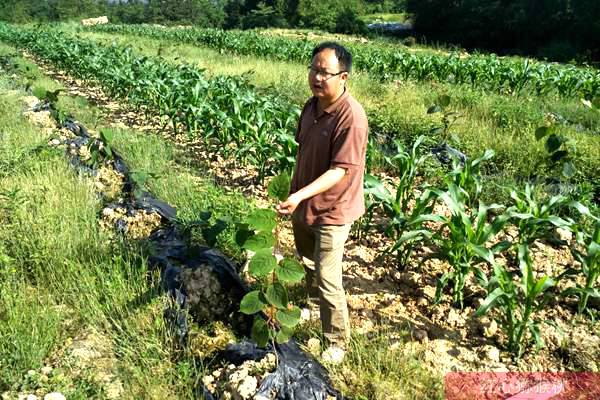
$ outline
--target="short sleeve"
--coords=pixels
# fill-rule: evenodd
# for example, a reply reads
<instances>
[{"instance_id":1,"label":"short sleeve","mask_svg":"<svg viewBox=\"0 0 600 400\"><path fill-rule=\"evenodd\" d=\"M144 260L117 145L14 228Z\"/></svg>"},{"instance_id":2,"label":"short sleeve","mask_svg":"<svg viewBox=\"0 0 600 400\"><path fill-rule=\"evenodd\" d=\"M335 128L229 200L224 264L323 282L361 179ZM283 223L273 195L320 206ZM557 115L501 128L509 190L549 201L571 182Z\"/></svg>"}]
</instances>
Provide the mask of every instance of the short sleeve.
<instances>
[{"instance_id":1,"label":"short sleeve","mask_svg":"<svg viewBox=\"0 0 600 400\"><path fill-rule=\"evenodd\" d=\"M344 167L359 166L364 164L368 128L365 126L352 126L340 130L333 138L331 150L331 167Z\"/></svg>"}]
</instances>

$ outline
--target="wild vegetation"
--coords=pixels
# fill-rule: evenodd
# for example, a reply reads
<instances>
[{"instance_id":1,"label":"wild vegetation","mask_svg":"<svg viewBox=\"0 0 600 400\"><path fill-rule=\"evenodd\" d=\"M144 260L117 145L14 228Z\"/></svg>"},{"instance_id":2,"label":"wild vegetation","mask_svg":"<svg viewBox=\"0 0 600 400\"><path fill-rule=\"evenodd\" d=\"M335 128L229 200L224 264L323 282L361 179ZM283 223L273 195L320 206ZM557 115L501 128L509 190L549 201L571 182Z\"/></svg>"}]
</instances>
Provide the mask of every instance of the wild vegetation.
<instances>
[{"instance_id":1,"label":"wild vegetation","mask_svg":"<svg viewBox=\"0 0 600 400\"><path fill-rule=\"evenodd\" d=\"M455 137L460 113L452 110L452 104L464 94L435 97L421 114L439 118L423 135L379 142L375 134L369 147L371 173L366 181L370 215L375 219L362 224L363 239L382 232L387 236L382 257L391 252L395 257L386 267L407 271L415 268L417 250L425 246L433 250L428 257L444 261L445 271L436 275L437 289L428 306L448 300L451 311L462 309L479 297L476 314L497 320L501 333L493 332L496 342L518 362L533 346L542 347L541 332L542 319L551 307L576 302L580 318L592 324L598 310L589 301L600 297L598 282L599 239L598 212L590 188L581 185L581 180L598 178L592 162L580 170L583 179L572 179L584 163L579 152L573 150L561 130L558 116L530 132L533 144L539 139L547 174L569 189L554 193L548 187L512 184L505 188L509 195L497 200L483 173L497 169L495 151L470 152L470 158L448 145ZM127 102L140 114L160 116L164 129L169 128L176 134L182 130L192 139L201 141L210 154L235 160L239 166L251 165L257 169L257 180L292 169L296 147L293 136L299 108L291 99L250 83L251 77L211 74L188 63L164 62L164 58L139 55L136 50L116 44L107 46L51 29L25 29L0 24L0 39L24 49L38 59L66 71L86 84L102 86L107 94ZM205 235L205 240L243 259L242 250L255 252L248 264L254 287L240 305L245 314L266 313L267 319L255 318L254 338L263 345L271 340L285 341L300 321L300 310L289 302L293 294L282 283L299 281L302 270L294 260L278 260L278 228L272 211L249 210L246 201L219 204L212 196L203 205L220 211L215 215L205 213L200 226L211 231L211 220L225 213L238 231L216 240L216 235ZM137 353L137 359L123 361L134 372L128 377L135 394L146 394L145 381L136 370L145 361L139 345L125 332L127 326L143 335L146 324L133 322L139 316L126 306L134 295L150 288L143 278L148 271L141 250L124 243L111 248L123 258L108 271L134 277L135 289L125 277L116 276L114 306L100 303L101 288L90 287L92 301L86 306L90 323L117 328L114 340L124 344L124 354ZM41 234L32 241L7 240L0 261L27 272L16 287L28 287L52 278L57 273L72 273L80 264L52 269L62 262L61 243L42 235L45 224L31 220ZM182 208L185 217L197 217L199 210L185 194L189 187L183 187L180 198L173 179L185 179L185 173L174 176L164 164L160 174L140 172L140 186L150 186ZM544 270L532 256L541 240L551 242L560 247L569 246L577 263ZM110 152L120 143L131 158L148 167L154 162L147 149L140 149L138 140L100 130L102 147ZM38 365L65 334L59 324L44 320L39 323L55 327L47 344L24 335L23 345L26 349L30 340L40 347L28 362L11 359L7 363L21 373L26 365ZM2 201L9 223L24 237L25 227L19 213L19 175L2 184ZM206 367L193 357L184 357L172 362L159 377L167 382L180 367L189 375L175 391L183 397L192 397L193 376ZM404 361L374 350L368 364L361 358L369 346L350 355L350 369L362 367L371 374L383 373L372 365L383 359L382 370ZM60 290L67 293L65 301L75 308L82 306L72 285L76 280L70 279L47 290L48 302L61 303ZM91 266L97 258L110 264L100 245L89 258L69 248L70 254L93 272L82 277L94 282L99 269ZM165 328L156 321L150 339L162 355L169 352ZM599 104L591 93L576 101L586 112L597 113ZM8 150L2 153L3 163L14 168L23 168L21 157ZM421 379L429 384L418 394L428 399L439 394L425 373ZM82 220L90 226L78 227L95 233L93 224L99 205L93 202L94 211ZM281 199L287 192L278 177L269 192ZM549 90L526 99L564 101ZM10 374L2 377L3 389L14 390L8 383L14 380L24 387L23 380ZM35 90L37 77L20 70L26 86ZM527 84L507 94L512 101L534 87ZM369 398L375 392L366 388L355 396ZM51 154L51 168L56 168L60 154ZM313 334L304 327L295 334L300 337ZM82 396L86 388L75 387L72 392ZM395 385L407 378L408 372L394 380ZM26 251L37 249L32 259L26 258ZM7 268L9 280L0 282L3 286L15 277ZM50 169L41 169L37 176L40 180ZM150 360L161 367L159 355ZM157 28L140 28L155 32L167 32ZM50 210L40 209L37 215L42 216ZM377 177L383 172L391 173L387 178ZM147 318L163 319L155 313ZM188 29L169 32L195 32ZM597 148L582 149L593 153ZM216 231L226 231L223 224ZM574 91L566 96L583 94Z\"/></svg>"},{"instance_id":2,"label":"wild vegetation","mask_svg":"<svg viewBox=\"0 0 600 400\"><path fill-rule=\"evenodd\" d=\"M477 87L511 93L518 93L525 90L541 95L555 92L563 96L573 96L591 99L600 95L600 73L596 69L546 63L525 59L505 59L492 55L471 55L463 58L459 53L452 53L446 56L413 53L399 50L397 46L383 46L375 44L357 44L347 43L349 50L354 54L353 63L356 68L370 73L382 79L400 78L404 80L413 79L417 81L429 80L461 84L466 83ZM107 25L97 26L91 29L103 32L126 34L131 34L175 41L179 43L186 42L243 55L258 55L280 60L308 63L311 51L317 43L309 40L294 40L285 38L265 36L257 32L216 30L212 29L164 28L150 26L118 25Z\"/></svg>"}]
</instances>

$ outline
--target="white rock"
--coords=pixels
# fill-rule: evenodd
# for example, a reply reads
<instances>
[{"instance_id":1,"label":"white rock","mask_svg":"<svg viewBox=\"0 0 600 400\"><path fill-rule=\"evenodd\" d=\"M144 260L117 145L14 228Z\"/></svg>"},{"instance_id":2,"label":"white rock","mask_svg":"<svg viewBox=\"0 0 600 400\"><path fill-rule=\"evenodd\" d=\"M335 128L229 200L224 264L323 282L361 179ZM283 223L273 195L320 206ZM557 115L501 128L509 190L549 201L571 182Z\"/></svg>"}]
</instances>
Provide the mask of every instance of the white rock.
<instances>
[{"instance_id":1,"label":"white rock","mask_svg":"<svg viewBox=\"0 0 600 400\"><path fill-rule=\"evenodd\" d=\"M573 235L574 234L570 231L566 229L558 227L557 229L556 227L556 233L559 239L565 241L569 241L572 239Z\"/></svg>"},{"instance_id":2,"label":"white rock","mask_svg":"<svg viewBox=\"0 0 600 400\"><path fill-rule=\"evenodd\" d=\"M27 394L26 400L38 400L38 397L37 396L33 394L29 394L28 396Z\"/></svg>"},{"instance_id":3,"label":"white rock","mask_svg":"<svg viewBox=\"0 0 600 400\"><path fill-rule=\"evenodd\" d=\"M483 332L485 337L489 338L493 337L496 333L498 329L498 326L496 321L495 320L491 320L490 324L486 327L485 327Z\"/></svg>"},{"instance_id":4,"label":"white rock","mask_svg":"<svg viewBox=\"0 0 600 400\"><path fill-rule=\"evenodd\" d=\"M345 355L345 351L337 346L331 346L325 350L322 354L322 360L327 363L334 364L340 364L343 362Z\"/></svg>"},{"instance_id":5,"label":"white rock","mask_svg":"<svg viewBox=\"0 0 600 400\"><path fill-rule=\"evenodd\" d=\"M52 145L56 146L60 144L61 143L60 140L56 139L52 139L51 142Z\"/></svg>"},{"instance_id":6,"label":"white rock","mask_svg":"<svg viewBox=\"0 0 600 400\"><path fill-rule=\"evenodd\" d=\"M41 373L45 375L49 375L52 372L53 368L49 366L45 366L41 368Z\"/></svg>"},{"instance_id":7,"label":"white rock","mask_svg":"<svg viewBox=\"0 0 600 400\"><path fill-rule=\"evenodd\" d=\"M311 317L311 313L309 309L307 308L302 308L301 311L301 320L304 321L309 321Z\"/></svg>"},{"instance_id":8,"label":"white rock","mask_svg":"<svg viewBox=\"0 0 600 400\"><path fill-rule=\"evenodd\" d=\"M44 396L44 400L66 400L65 396L61 393L57 392L53 392L49 393Z\"/></svg>"},{"instance_id":9,"label":"white rock","mask_svg":"<svg viewBox=\"0 0 600 400\"><path fill-rule=\"evenodd\" d=\"M495 347L490 345L485 345L482 350L484 357L496 363L500 362L500 353L499 349Z\"/></svg>"},{"instance_id":10,"label":"white rock","mask_svg":"<svg viewBox=\"0 0 600 400\"><path fill-rule=\"evenodd\" d=\"M321 347L321 343L319 339L315 338L310 338L307 342L306 346L308 350L311 354L315 355L319 354Z\"/></svg>"},{"instance_id":11,"label":"white rock","mask_svg":"<svg viewBox=\"0 0 600 400\"><path fill-rule=\"evenodd\" d=\"M241 381L235 390L233 394L234 398L238 398L242 400L246 400L251 398L255 393L257 389L258 383L256 378L252 376L247 376Z\"/></svg>"}]
</instances>

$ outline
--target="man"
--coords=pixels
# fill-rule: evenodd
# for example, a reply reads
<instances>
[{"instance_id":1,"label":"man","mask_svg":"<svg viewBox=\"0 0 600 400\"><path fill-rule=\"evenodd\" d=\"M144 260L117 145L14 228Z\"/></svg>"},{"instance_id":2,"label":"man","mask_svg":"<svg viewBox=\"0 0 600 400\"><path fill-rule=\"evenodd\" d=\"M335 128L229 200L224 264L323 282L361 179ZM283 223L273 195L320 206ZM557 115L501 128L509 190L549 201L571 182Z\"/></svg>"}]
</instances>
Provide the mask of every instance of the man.
<instances>
[{"instance_id":1,"label":"man","mask_svg":"<svg viewBox=\"0 0 600 400\"><path fill-rule=\"evenodd\" d=\"M345 292L342 283L342 262L344 246L352 223L364 213L363 179L368 128L366 115L361 105L349 94L346 85L352 65L352 55L341 45L331 42L325 42L314 48L308 74L308 82L313 95L304 106L295 138L299 145L296 167L292 180L290 194L287 200L277 205L276 209L281 214L292 215L293 230L297 250L305 264L308 296L319 300L321 322L324 336L333 344L343 347L350 334L349 321Z\"/></svg>"}]
</instances>

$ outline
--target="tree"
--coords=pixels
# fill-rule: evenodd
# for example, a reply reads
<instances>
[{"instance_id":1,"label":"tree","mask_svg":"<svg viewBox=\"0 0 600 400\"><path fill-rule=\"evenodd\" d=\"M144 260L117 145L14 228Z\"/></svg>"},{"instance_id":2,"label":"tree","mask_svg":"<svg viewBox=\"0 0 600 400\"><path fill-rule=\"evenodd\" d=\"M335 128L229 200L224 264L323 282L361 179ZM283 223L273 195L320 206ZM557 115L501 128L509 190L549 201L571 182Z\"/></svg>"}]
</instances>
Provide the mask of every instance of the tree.
<instances>
[{"instance_id":1,"label":"tree","mask_svg":"<svg viewBox=\"0 0 600 400\"><path fill-rule=\"evenodd\" d=\"M576 52L587 48L591 54L598 54L598 27L600 19L600 6L597 0L495 0L491 1L469 0L407 0L407 10L414 15L415 30L433 40L455 43L468 48L482 48L502 53L523 53L561 60L568 60L575 56Z\"/></svg>"}]
</instances>

